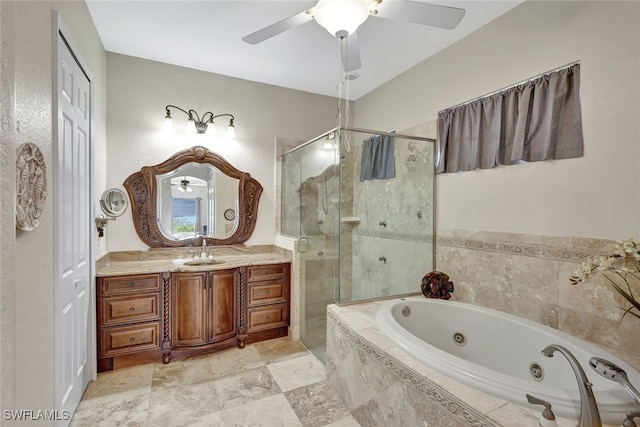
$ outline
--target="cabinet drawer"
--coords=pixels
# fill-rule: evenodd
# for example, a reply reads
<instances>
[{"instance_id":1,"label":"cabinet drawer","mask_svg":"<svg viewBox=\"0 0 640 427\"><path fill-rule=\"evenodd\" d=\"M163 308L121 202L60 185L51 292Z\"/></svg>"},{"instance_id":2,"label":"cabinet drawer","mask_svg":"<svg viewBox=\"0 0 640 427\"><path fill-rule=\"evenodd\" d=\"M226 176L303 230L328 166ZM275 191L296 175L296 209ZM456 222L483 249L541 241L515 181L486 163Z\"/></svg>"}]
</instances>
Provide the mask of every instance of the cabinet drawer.
<instances>
[{"instance_id":1,"label":"cabinet drawer","mask_svg":"<svg viewBox=\"0 0 640 427\"><path fill-rule=\"evenodd\" d=\"M109 357L144 350L160 349L160 322L149 323L130 326L104 328L101 333L101 341L100 358Z\"/></svg>"},{"instance_id":2,"label":"cabinet drawer","mask_svg":"<svg viewBox=\"0 0 640 427\"><path fill-rule=\"evenodd\" d=\"M105 295L127 292L132 292L154 290L160 290L160 275L156 274L151 274L149 275L123 276L119 277L106 277L102 278L102 294Z\"/></svg>"},{"instance_id":3,"label":"cabinet drawer","mask_svg":"<svg viewBox=\"0 0 640 427\"><path fill-rule=\"evenodd\" d=\"M288 304L284 303L285 304L278 304L256 308L248 309L248 330L249 332L283 326L288 326Z\"/></svg>"},{"instance_id":4,"label":"cabinet drawer","mask_svg":"<svg viewBox=\"0 0 640 427\"><path fill-rule=\"evenodd\" d=\"M247 281L251 282L268 280L285 277L288 272L288 264L271 264L273 265L268 265L252 266L248 267Z\"/></svg>"},{"instance_id":5,"label":"cabinet drawer","mask_svg":"<svg viewBox=\"0 0 640 427\"><path fill-rule=\"evenodd\" d=\"M248 305L250 306L284 302L288 301L286 293L287 285L286 281L272 281L270 282L263 282L253 283L248 286Z\"/></svg>"},{"instance_id":6,"label":"cabinet drawer","mask_svg":"<svg viewBox=\"0 0 640 427\"><path fill-rule=\"evenodd\" d=\"M102 325L104 326L145 321L156 320L160 320L159 303L159 293L149 293L145 294L132 296L106 297L102 297Z\"/></svg>"}]
</instances>

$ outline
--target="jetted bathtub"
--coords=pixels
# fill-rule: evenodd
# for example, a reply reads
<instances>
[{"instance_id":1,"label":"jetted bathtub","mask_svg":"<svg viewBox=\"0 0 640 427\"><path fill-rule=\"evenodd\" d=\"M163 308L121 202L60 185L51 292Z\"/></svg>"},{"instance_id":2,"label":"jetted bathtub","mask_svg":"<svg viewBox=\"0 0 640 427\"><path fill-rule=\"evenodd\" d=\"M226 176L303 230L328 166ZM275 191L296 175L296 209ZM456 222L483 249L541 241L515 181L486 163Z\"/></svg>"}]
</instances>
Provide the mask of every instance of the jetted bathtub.
<instances>
[{"instance_id":1,"label":"jetted bathtub","mask_svg":"<svg viewBox=\"0 0 640 427\"><path fill-rule=\"evenodd\" d=\"M575 356L592 384L603 423L621 424L627 412L638 412L638 406L619 383L603 378L589 367L588 360L594 356L604 358L616 364L626 371L630 381L635 387L640 387L640 374L623 361L598 347L565 333L529 320L498 311L459 302L413 297L392 300L381 307L376 316L376 323L383 333L413 357L432 369L477 389L532 409L536 408L527 402L526 393L551 403L554 414L578 420L580 404L578 381L567 359L558 351L550 358L542 355L541 350L551 344L563 346Z\"/></svg>"}]
</instances>

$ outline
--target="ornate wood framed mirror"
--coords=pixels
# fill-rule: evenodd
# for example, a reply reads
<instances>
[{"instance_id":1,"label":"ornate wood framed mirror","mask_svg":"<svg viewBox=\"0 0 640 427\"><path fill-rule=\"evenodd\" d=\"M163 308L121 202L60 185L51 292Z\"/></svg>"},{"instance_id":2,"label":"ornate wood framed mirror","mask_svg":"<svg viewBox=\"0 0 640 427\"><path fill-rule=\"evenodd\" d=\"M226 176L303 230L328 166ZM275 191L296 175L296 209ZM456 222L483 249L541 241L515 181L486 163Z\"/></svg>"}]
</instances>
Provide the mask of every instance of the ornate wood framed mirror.
<instances>
[{"instance_id":1,"label":"ornate wood framed mirror","mask_svg":"<svg viewBox=\"0 0 640 427\"><path fill-rule=\"evenodd\" d=\"M195 146L177 153L158 165L144 167L127 178L123 184L129 195L134 225L138 235L144 243L151 247L180 247L201 245L204 238L211 245L222 245L241 244L247 241L255 229L259 199L263 188L249 173L238 170L220 156L201 146Z\"/></svg>"}]
</instances>

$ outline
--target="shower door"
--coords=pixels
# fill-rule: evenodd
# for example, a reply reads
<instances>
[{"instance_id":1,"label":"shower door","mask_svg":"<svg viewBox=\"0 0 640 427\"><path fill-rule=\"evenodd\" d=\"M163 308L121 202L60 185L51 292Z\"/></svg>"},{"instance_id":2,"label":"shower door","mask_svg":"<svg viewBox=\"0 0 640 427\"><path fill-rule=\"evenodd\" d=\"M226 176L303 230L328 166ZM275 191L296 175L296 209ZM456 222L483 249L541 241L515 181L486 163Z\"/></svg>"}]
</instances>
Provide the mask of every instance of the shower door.
<instances>
[{"instance_id":1,"label":"shower door","mask_svg":"<svg viewBox=\"0 0 640 427\"><path fill-rule=\"evenodd\" d=\"M295 152L299 162L299 216L300 288L301 295L300 318L300 339L320 360L325 361L326 334L326 306L335 301L334 289L338 286L339 204L339 147L337 147L335 133L330 133L306 145Z\"/></svg>"}]
</instances>

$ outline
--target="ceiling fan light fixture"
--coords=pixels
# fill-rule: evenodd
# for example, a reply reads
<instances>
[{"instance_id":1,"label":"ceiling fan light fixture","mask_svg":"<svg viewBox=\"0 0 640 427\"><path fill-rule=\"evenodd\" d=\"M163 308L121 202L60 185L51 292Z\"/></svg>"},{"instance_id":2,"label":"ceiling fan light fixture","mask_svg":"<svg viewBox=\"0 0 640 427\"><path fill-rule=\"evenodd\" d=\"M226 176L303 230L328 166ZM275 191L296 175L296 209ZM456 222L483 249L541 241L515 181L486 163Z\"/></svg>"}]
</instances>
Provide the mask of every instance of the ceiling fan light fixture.
<instances>
[{"instance_id":1,"label":"ceiling fan light fixture","mask_svg":"<svg viewBox=\"0 0 640 427\"><path fill-rule=\"evenodd\" d=\"M181 192L192 192L193 190L190 185L189 187L190 182L185 177L182 181L181 179L180 185L177 189Z\"/></svg>"},{"instance_id":2,"label":"ceiling fan light fixture","mask_svg":"<svg viewBox=\"0 0 640 427\"><path fill-rule=\"evenodd\" d=\"M313 9L313 15L317 22L331 34L336 37L342 38L352 34L368 17L370 13L370 0L319 0L317 4Z\"/></svg>"}]
</instances>

